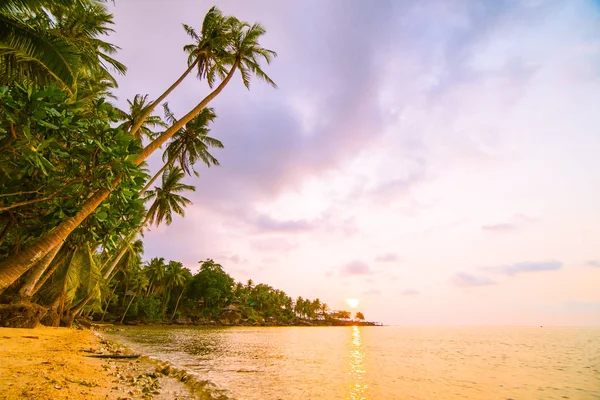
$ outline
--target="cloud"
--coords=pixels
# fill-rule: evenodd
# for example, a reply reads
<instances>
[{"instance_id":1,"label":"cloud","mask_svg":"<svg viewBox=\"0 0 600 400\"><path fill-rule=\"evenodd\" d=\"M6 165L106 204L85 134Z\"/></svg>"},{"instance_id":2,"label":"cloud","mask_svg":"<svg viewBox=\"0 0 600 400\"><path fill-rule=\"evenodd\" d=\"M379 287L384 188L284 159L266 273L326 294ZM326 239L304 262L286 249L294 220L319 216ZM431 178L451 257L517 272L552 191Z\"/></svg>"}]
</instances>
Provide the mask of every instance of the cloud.
<instances>
[{"instance_id":1,"label":"cloud","mask_svg":"<svg viewBox=\"0 0 600 400\"><path fill-rule=\"evenodd\" d=\"M499 272L505 274L509 276L513 276L521 273L532 272L536 272L553 271L561 269L564 265L560 262L554 261L548 261L546 262L525 262L517 263L510 265L495 267L488 268L488 270Z\"/></svg>"},{"instance_id":2,"label":"cloud","mask_svg":"<svg viewBox=\"0 0 600 400\"><path fill-rule=\"evenodd\" d=\"M482 229L486 231L498 233L507 232L513 231L517 229L517 225L512 223L499 223L501 224L484 225L483 224Z\"/></svg>"},{"instance_id":3,"label":"cloud","mask_svg":"<svg viewBox=\"0 0 600 400\"><path fill-rule=\"evenodd\" d=\"M506 233L515 231L523 227L524 225L531 224L538 222L538 219L522 214L515 214L513 219L515 220L514 222L498 223L492 224L488 224L481 226L482 230L492 233Z\"/></svg>"},{"instance_id":4,"label":"cloud","mask_svg":"<svg viewBox=\"0 0 600 400\"><path fill-rule=\"evenodd\" d=\"M368 289L370 290L363 291L362 294L365 295L369 296L374 295L379 295L382 293L377 289Z\"/></svg>"},{"instance_id":5,"label":"cloud","mask_svg":"<svg viewBox=\"0 0 600 400\"><path fill-rule=\"evenodd\" d=\"M463 287L473 287L482 286L495 285L496 282L486 277L473 275L463 272L458 272L453 276L452 281L456 286Z\"/></svg>"},{"instance_id":6,"label":"cloud","mask_svg":"<svg viewBox=\"0 0 600 400\"><path fill-rule=\"evenodd\" d=\"M309 231L315 229L315 225L307 221L301 220L290 220L284 221L276 220L266 215L262 215L257 218L255 225L259 230L264 231L294 232L302 232Z\"/></svg>"},{"instance_id":7,"label":"cloud","mask_svg":"<svg viewBox=\"0 0 600 400\"><path fill-rule=\"evenodd\" d=\"M356 260L348 263L341 267L340 271L340 275L344 276L365 275L370 275L376 273L367 264L361 261Z\"/></svg>"},{"instance_id":8,"label":"cloud","mask_svg":"<svg viewBox=\"0 0 600 400\"><path fill-rule=\"evenodd\" d=\"M375 261L378 262L388 263L389 262L395 262L400 261L400 256L395 253L387 253L376 257Z\"/></svg>"},{"instance_id":9,"label":"cloud","mask_svg":"<svg viewBox=\"0 0 600 400\"><path fill-rule=\"evenodd\" d=\"M414 289L406 289L401 292L401 295L406 296L411 296L418 295L420 292Z\"/></svg>"},{"instance_id":10,"label":"cloud","mask_svg":"<svg viewBox=\"0 0 600 400\"><path fill-rule=\"evenodd\" d=\"M595 267L600 267L600 260L590 260L585 263L586 266Z\"/></svg>"}]
</instances>

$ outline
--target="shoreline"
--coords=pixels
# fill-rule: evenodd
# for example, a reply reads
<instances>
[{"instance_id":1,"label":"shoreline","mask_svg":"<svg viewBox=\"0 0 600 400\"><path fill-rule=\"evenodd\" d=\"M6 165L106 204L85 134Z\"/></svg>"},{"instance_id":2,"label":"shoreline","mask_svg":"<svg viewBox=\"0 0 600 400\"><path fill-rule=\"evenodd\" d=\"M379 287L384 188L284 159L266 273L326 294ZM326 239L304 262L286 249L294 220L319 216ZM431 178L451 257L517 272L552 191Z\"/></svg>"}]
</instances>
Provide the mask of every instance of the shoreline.
<instances>
[{"instance_id":1,"label":"shoreline","mask_svg":"<svg viewBox=\"0 0 600 400\"><path fill-rule=\"evenodd\" d=\"M102 334L92 330L79 330L71 328L39 326L35 328L0 328L0 374L3 378L0 382L0 399L73 399L77 400L97 399L120 400L130 399L181 400L227 398L222 396L214 397L209 391L211 383L196 380L185 372L174 368L169 364L142 356L136 359L104 359L88 357L91 353L118 354L131 354L126 347L105 339Z\"/></svg>"}]
</instances>

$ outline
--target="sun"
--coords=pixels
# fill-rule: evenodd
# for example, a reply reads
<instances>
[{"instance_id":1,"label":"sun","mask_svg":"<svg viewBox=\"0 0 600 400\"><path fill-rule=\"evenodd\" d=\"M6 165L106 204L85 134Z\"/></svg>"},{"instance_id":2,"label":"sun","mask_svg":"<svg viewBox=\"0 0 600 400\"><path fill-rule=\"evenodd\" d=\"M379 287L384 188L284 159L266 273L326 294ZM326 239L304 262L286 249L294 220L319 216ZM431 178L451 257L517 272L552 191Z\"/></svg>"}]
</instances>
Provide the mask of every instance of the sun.
<instances>
[{"instance_id":1,"label":"sun","mask_svg":"<svg viewBox=\"0 0 600 400\"><path fill-rule=\"evenodd\" d=\"M354 298L348 298L350 299L346 299L346 301L349 307L353 309L357 308L360 302L358 299Z\"/></svg>"}]
</instances>

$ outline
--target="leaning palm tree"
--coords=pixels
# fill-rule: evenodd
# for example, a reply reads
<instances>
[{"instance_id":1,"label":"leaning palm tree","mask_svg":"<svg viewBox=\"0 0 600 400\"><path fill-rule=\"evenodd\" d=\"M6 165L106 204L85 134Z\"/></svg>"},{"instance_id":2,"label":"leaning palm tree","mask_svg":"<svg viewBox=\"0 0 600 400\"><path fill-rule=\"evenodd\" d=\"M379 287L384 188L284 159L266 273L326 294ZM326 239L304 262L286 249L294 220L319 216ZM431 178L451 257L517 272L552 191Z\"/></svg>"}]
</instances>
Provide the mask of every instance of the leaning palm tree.
<instances>
[{"instance_id":1,"label":"leaning palm tree","mask_svg":"<svg viewBox=\"0 0 600 400\"><path fill-rule=\"evenodd\" d=\"M139 194L141 198L161 174L176 161L184 172L190 175L194 173L197 177L198 175L194 168L194 164L200 160L208 167L212 165L219 166L219 161L209 153L209 147L218 148L224 148L223 144L218 140L208 136L209 133L208 124L216 119L216 115L213 108L205 108L193 119L175 134L166 149L163 155L163 159L164 165L149 181ZM169 108L168 104L164 104L165 115L168 123L175 123L177 120Z\"/></svg>"},{"instance_id":2,"label":"leaning palm tree","mask_svg":"<svg viewBox=\"0 0 600 400\"><path fill-rule=\"evenodd\" d=\"M130 131L132 127L139 121L146 111L150 104L148 104L148 95L144 95L136 94L133 101L127 100L129 108L129 112L119 109L117 109L120 119L124 121L121 125L125 130ZM153 115L147 115L144 119L139 128L135 133L135 139L141 139L145 137L152 139L158 134L150 128L159 127L167 128L161 117Z\"/></svg>"},{"instance_id":3,"label":"leaning palm tree","mask_svg":"<svg viewBox=\"0 0 600 400\"><path fill-rule=\"evenodd\" d=\"M224 16L220 10L213 6L208 12L205 17L199 34L190 26L183 24L184 31L195 41L191 44L184 46L184 50L188 55L188 67L180 77L164 92L154 101L150 105L141 116L137 123L133 125L130 132L134 135L141 127L145 119L150 116L152 112L195 68L199 79L206 79L210 88L212 88L216 77L223 79L227 70L223 60L227 53L227 49L230 43L232 30L235 25L237 20L232 17Z\"/></svg>"},{"instance_id":4,"label":"leaning palm tree","mask_svg":"<svg viewBox=\"0 0 600 400\"><path fill-rule=\"evenodd\" d=\"M156 258L152 258L144 270L144 274L148 277L149 285L147 286L147 290L146 295L152 294L152 290L161 285L164 279L166 270L166 266L163 257L158 258L154 257Z\"/></svg>"},{"instance_id":5,"label":"leaning palm tree","mask_svg":"<svg viewBox=\"0 0 600 400\"><path fill-rule=\"evenodd\" d=\"M171 261L166 265L165 282L164 284L165 288L165 293L163 296L162 313L163 317L164 317L168 303L170 299L171 293L173 289L183 286L186 281L186 275L184 271L183 264L179 262Z\"/></svg>"},{"instance_id":6,"label":"leaning palm tree","mask_svg":"<svg viewBox=\"0 0 600 400\"><path fill-rule=\"evenodd\" d=\"M125 253L130 242L134 240L138 233L148 225L159 225L164 220L168 226L172 223L173 212L184 217L184 207L192 203L191 201L178 193L190 190L195 192L195 187L190 185L184 184L181 181L185 175L179 167L171 167L163 173L162 183L162 187L151 191L147 192L145 200L154 200L149 208L143 223L128 236L123 239L119 252L104 272L103 279L108 279L115 269Z\"/></svg>"},{"instance_id":7,"label":"leaning palm tree","mask_svg":"<svg viewBox=\"0 0 600 400\"><path fill-rule=\"evenodd\" d=\"M146 200L154 200L148 210L148 223L151 225L155 224L158 225L164 221L169 225L172 223L173 213L184 216L184 208L192 202L178 193L185 191L195 191L195 187L181 182L185 175L180 167L171 166L162 176L162 186L153 190L147 192L146 196Z\"/></svg>"},{"instance_id":8,"label":"leaning palm tree","mask_svg":"<svg viewBox=\"0 0 600 400\"><path fill-rule=\"evenodd\" d=\"M259 46L258 40L266 32L259 24L251 25L237 21L233 32L229 32L228 48L218 52L222 59L222 65L232 65L226 76L217 87L202 100L190 111L141 151L132 163L137 166L142 163L176 133L196 116L215 98L220 94L232 78L235 72L240 69L244 83L248 88L251 73L275 87L275 84L260 67L258 59L262 57L268 64L277 53ZM66 218L51 231L43 235L34 243L17 254L12 255L0 263L0 293L3 291L62 241L102 203L121 182L122 176L117 176L111 187L99 189L89 197L81 206L80 211L70 217ZM228 28L221 29L226 32Z\"/></svg>"}]
</instances>

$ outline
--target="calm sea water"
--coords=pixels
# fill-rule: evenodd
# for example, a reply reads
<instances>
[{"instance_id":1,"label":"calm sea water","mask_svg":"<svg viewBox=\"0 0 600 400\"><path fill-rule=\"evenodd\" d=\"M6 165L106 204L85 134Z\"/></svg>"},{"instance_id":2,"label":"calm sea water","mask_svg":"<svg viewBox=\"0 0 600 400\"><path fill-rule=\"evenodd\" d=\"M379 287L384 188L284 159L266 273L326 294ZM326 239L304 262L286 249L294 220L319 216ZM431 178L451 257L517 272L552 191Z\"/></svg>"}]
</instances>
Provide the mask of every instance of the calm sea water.
<instances>
[{"instance_id":1,"label":"calm sea water","mask_svg":"<svg viewBox=\"0 0 600 400\"><path fill-rule=\"evenodd\" d=\"M168 360L177 367L186 369L201 379L211 381L231 399L420 399L515 399L600 399L600 328L413 328L391 327L321 327L217 328L129 327L111 336L135 350L159 359Z\"/></svg>"}]
</instances>

